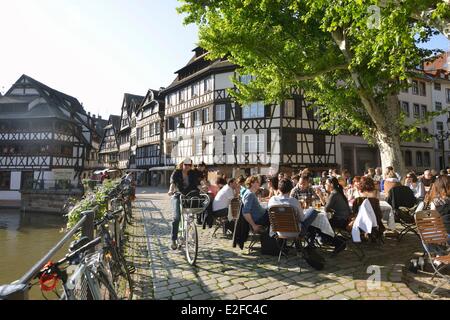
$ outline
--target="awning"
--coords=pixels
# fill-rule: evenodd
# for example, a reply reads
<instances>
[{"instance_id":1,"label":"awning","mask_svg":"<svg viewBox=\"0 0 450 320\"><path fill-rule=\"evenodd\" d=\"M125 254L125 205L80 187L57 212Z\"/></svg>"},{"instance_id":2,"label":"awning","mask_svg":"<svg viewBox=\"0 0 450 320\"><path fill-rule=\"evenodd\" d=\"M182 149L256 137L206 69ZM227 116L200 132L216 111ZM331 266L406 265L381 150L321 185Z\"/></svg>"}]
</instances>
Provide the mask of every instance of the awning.
<instances>
[{"instance_id":1,"label":"awning","mask_svg":"<svg viewBox=\"0 0 450 320\"><path fill-rule=\"evenodd\" d=\"M129 169L125 170L125 172L129 173L138 172L145 172L148 170L142 169Z\"/></svg>"},{"instance_id":2,"label":"awning","mask_svg":"<svg viewBox=\"0 0 450 320\"><path fill-rule=\"evenodd\" d=\"M108 170L109 169L102 169L104 170L99 170L94 172L95 175L106 173Z\"/></svg>"},{"instance_id":3,"label":"awning","mask_svg":"<svg viewBox=\"0 0 450 320\"><path fill-rule=\"evenodd\" d=\"M168 166L166 167L157 167L149 169L149 171L171 171L175 170L175 166Z\"/></svg>"}]
</instances>

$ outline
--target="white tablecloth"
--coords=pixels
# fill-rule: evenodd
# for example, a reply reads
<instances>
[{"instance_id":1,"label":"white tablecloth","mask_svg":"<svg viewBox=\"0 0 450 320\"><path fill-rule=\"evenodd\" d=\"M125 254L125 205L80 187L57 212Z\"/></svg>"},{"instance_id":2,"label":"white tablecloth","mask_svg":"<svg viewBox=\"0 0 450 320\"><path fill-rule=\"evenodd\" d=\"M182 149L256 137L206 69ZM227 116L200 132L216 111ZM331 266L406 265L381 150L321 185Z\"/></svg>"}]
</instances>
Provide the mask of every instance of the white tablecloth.
<instances>
[{"instance_id":1,"label":"white tablecloth","mask_svg":"<svg viewBox=\"0 0 450 320\"><path fill-rule=\"evenodd\" d=\"M336 236L333 230L329 221L328 216L324 211L320 211L317 217L311 224L313 226L320 229L322 232L332 237Z\"/></svg>"},{"instance_id":2,"label":"white tablecloth","mask_svg":"<svg viewBox=\"0 0 450 320\"><path fill-rule=\"evenodd\" d=\"M380 201L380 205L381 211L383 215L383 220L386 221L387 221L387 225L389 229L394 230L396 229L395 218L393 210L391 206L385 201Z\"/></svg>"}]
</instances>

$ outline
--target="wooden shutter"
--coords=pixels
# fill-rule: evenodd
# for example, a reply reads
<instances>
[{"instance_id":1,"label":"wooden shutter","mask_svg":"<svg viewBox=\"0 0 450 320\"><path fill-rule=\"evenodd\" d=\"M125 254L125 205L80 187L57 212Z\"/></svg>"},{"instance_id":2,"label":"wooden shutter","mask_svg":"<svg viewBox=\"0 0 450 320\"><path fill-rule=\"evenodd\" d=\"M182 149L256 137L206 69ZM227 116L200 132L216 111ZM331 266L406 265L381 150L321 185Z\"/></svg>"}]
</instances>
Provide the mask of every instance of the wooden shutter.
<instances>
[{"instance_id":1,"label":"wooden shutter","mask_svg":"<svg viewBox=\"0 0 450 320\"><path fill-rule=\"evenodd\" d=\"M195 112L191 112L190 117L191 115L191 127L194 127L195 119L195 115L194 117Z\"/></svg>"},{"instance_id":2,"label":"wooden shutter","mask_svg":"<svg viewBox=\"0 0 450 320\"><path fill-rule=\"evenodd\" d=\"M235 120L241 120L242 118L242 106L238 105L240 104L235 104Z\"/></svg>"},{"instance_id":3,"label":"wooden shutter","mask_svg":"<svg viewBox=\"0 0 450 320\"><path fill-rule=\"evenodd\" d=\"M209 123L213 122L214 120L215 115L214 114L215 112L214 105L211 105L209 108Z\"/></svg>"},{"instance_id":4,"label":"wooden shutter","mask_svg":"<svg viewBox=\"0 0 450 320\"><path fill-rule=\"evenodd\" d=\"M264 111L265 117L266 118L270 118L272 114L272 105L265 105L264 107L265 113Z\"/></svg>"},{"instance_id":5,"label":"wooden shutter","mask_svg":"<svg viewBox=\"0 0 450 320\"><path fill-rule=\"evenodd\" d=\"M201 124L205 124L204 120L205 121L204 109L202 109L197 111L200 118L200 122Z\"/></svg>"},{"instance_id":6,"label":"wooden shutter","mask_svg":"<svg viewBox=\"0 0 450 320\"><path fill-rule=\"evenodd\" d=\"M225 119L226 121L231 120L231 110L232 106L229 102L227 105L226 103L226 109L225 107L226 112Z\"/></svg>"},{"instance_id":7,"label":"wooden shutter","mask_svg":"<svg viewBox=\"0 0 450 320\"><path fill-rule=\"evenodd\" d=\"M314 137L314 154L317 155L326 155L326 136L322 134L315 134Z\"/></svg>"}]
</instances>

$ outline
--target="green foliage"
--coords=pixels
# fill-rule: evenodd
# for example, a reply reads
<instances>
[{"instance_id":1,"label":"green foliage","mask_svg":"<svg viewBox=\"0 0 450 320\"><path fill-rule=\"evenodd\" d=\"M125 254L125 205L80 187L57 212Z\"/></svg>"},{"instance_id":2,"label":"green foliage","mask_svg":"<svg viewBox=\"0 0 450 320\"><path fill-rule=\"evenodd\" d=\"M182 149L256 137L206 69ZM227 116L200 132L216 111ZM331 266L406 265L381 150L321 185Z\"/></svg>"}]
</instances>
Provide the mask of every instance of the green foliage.
<instances>
[{"instance_id":1,"label":"green foliage","mask_svg":"<svg viewBox=\"0 0 450 320\"><path fill-rule=\"evenodd\" d=\"M78 222L81 218L81 213L90 210L98 206L98 210L96 215L96 219L102 219L107 212L107 201L104 200L112 190L117 187L121 180L109 181L111 180L105 180L102 185L98 186L94 191L89 191L85 194L84 198L77 203L73 209L69 212L67 216L68 218L67 229L73 228Z\"/></svg>"},{"instance_id":2,"label":"green foliage","mask_svg":"<svg viewBox=\"0 0 450 320\"><path fill-rule=\"evenodd\" d=\"M344 132L361 134L370 142L374 141L375 134L384 120L396 128L390 133L406 138L411 137L412 128L418 124L408 125L404 123L404 117L396 105L393 110L389 97L395 96L425 58L434 57L440 50L427 50L419 47L420 43L428 42L436 31L424 21L413 18L429 8L437 8L432 18L436 20L450 16L450 7L442 5L441 1L424 0L384 1L378 25L371 6L380 4L375 0L179 0L182 4L178 11L186 14L185 23L198 23L200 32L200 45L210 52L209 59L216 59L226 56L231 62L241 66L240 74L252 74L257 78L246 86L235 79L237 90L230 93L242 104L263 99L268 103L281 101L289 96L292 87L302 88L308 101L313 101L318 116L322 119L322 127L336 134ZM366 98L377 108L369 110ZM336 40L340 37L345 40L341 48Z\"/></svg>"}]
</instances>

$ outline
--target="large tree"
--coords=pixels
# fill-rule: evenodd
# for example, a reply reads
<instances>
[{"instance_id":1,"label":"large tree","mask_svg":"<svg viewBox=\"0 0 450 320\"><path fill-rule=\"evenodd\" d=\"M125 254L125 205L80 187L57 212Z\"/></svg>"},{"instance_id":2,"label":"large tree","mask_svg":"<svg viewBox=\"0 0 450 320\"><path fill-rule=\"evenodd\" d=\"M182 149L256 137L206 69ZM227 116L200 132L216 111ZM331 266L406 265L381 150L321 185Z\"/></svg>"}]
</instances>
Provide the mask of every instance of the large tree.
<instances>
[{"instance_id":1,"label":"large tree","mask_svg":"<svg viewBox=\"0 0 450 320\"><path fill-rule=\"evenodd\" d=\"M239 102L244 103L263 98L268 102L279 101L289 96L292 87L301 87L307 99L314 102L323 127L337 134L342 132L362 134L365 139L379 146L383 167L392 165L400 171L404 171L400 143L410 135L415 124L407 126L401 113L397 96L400 89L408 85L407 81L425 58L429 58L438 51L421 49L420 43L427 42L436 31L431 26L430 20L434 22L450 17L450 8L441 4L445 1L417 0L390 1L352 0L182 0L179 12L187 14L185 23L198 23L200 32L200 45L210 52L209 58L214 59L225 57L241 67L240 73L254 75L255 79L248 86L235 81L238 90L234 93ZM434 10L424 19L419 19L422 12L429 12L430 7Z\"/></svg>"}]
</instances>

